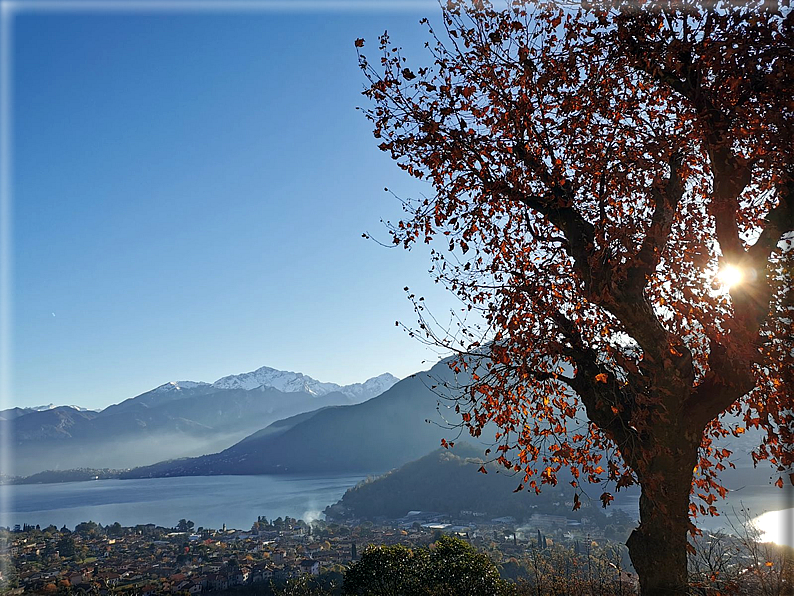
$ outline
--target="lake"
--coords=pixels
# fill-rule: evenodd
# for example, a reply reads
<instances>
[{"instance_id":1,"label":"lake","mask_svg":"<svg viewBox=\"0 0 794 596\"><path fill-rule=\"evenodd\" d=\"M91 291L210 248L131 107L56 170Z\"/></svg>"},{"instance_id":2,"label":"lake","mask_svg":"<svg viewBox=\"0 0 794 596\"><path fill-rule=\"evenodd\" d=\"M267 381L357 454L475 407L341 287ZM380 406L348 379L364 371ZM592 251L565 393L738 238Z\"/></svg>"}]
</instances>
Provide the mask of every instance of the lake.
<instances>
[{"instance_id":1,"label":"lake","mask_svg":"<svg viewBox=\"0 0 794 596\"><path fill-rule=\"evenodd\" d=\"M769 483L736 485L731 489L731 483L725 483L730 492L725 500L718 498L714 504L720 514L719 516L700 516L693 522L701 529L713 531L719 530L732 533L731 525L737 525L744 516L741 510L746 510L761 533L762 539L794 547L794 537L791 532L794 527L794 488L789 484L784 485L784 489L778 489ZM636 519L638 515L638 505L639 491L635 489L616 494L612 506L623 510ZM700 500L696 498L695 503L700 504Z\"/></svg>"},{"instance_id":2,"label":"lake","mask_svg":"<svg viewBox=\"0 0 794 596\"><path fill-rule=\"evenodd\" d=\"M24 523L73 527L79 522L91 520L105 525L117 521L125 526L152 523L171 528L182 518L193 520L197 527L220 528L224 523L228 528L249 529L259 514L271 518L287 516L304 519L317 518L325 507L339 500L346 490L361 481L363 476L332 476L328 477L279 475L275 476L235 476L181 477L131 480L105 480L52 484L14 485L2 487L4 511L0 525L11 526Z\"/></svg>"},{"instance_id":3,"label":"lake","mask_svg":"<svg viewBox=\"0 0 794 596\"><path fill-rule=\"evenodd\" d=\"M172 527L182 518L193 520L197 527L221 528L224 524L229 528L248 529L260 514L270 519L286 515L307 520L317 518L326 506L339 500L347 489L357 484L364 476L330 476L265 475L259 476L231 476L183 477L4 486L1 490L5 510L0 517L0 525L11 526L22 523L73 527L80 522L91 520L106 525L117 521L125 526L148 523ZM777 531L780 525L786 526L791 519L794 491L789 484L782 491L765 483L734 484L728 500L715 503L723 514L730 514L732 509L748 508L754 518L770 511L761 520L761 529L771 538L779 542L791 543L791 533ZM638 492L633 490L618 493L613 506L624 510L636 520ZM700 517L696 524L705 529L715 530L727 528L728 516ZM597 487L587 487L589 493L597 499Z\"/></svg>"}]
</instances>

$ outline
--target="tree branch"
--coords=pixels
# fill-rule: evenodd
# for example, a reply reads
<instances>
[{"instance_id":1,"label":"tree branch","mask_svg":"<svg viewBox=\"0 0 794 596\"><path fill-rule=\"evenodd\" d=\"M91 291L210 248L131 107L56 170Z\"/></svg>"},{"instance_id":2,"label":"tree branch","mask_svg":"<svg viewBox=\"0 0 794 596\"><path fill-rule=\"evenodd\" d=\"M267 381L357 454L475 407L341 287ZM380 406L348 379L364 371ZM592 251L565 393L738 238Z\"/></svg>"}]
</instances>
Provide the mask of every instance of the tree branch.
<instances>
[{"instance_id":1,"label":"tree branch","mask_svg":"<svg viewBox=\"0 0 794 596\"><path fill-rule=\"evenodd\" d=\"M653 274L660 260L662 251L668 240L671 230L675 212L683 194L683 189L680 177L681 156L675 153L670 159L670 177L663 189L656 187L651 189L654 205L652 220L641 248L630 262L626 268L627 285L635 292L644 288L647 282L647 278Z\"/></svg>"}]
</instances>

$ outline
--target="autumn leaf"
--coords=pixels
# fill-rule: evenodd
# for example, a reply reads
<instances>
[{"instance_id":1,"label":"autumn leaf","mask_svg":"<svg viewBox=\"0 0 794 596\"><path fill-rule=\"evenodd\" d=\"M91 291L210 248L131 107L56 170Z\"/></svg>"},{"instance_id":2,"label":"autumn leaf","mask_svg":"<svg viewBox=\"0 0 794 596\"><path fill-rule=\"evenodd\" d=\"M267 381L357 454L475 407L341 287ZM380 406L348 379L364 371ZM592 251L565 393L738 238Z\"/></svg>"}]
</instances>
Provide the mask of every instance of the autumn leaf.
<instances>
[{"instance_id":1,"label":"autumn leaf","mask_svg":"<svg viewBox=\"0 0 794 596\"><path fill-rule=\"evenodd\" d=\"M716 513L715 500L727 494L716 481L730 454L713 443L730 434L748 442L750 427L764 431L752 452L753 463L768 459L788 472L794 465L794 445L780 430L793 427L790 334L791 272L779 244L791 230L793 151L788 78L776 74L791 54L782 14L738 9L682 11L665 2L649 12L646 6L630 12L544 11L442 9L451 41L431 39L432 57L412 70L398 46L383 41L380 68L359 58L372 108L366 111L378 143L402 170L432 186L431 192L403 202L406 218L390 228L395 246L431 245L432 276L463 304L463 317L435 318L415 297L419 338L451 355L460 386L445 393L471 418L455 420L473 436L494 441L502 466L525 474L525 485L536 491L556 480L555 470L570 469L575 478L597 483L607 478L618 489L638 483L659 505L642 511L642 524L668 523L682 536L690 517L672 501L697 489L689 515ZM645 585L657 564L684 583L688 574L681 561L637 540L638 560L651 561L638 570L642 592L657 593L659 586ZM748 275L735 287L720 285L717 271L734 262L765 275ZM740 427L727 426L719 417L725 410L744 414ZM671 470L664 460L676 452L682 468ZM404 84L418 72L423 84ZM485 325L465 317L475 312ZM660 37L669 51L659 52ZM604 492L603 506L614 500Z\"/></svg>"},{"instance_id":2,"label":"autumn leaf","mask_svg":"<svg viewBox=\"0 0 794 596\"><path fill-rule=\"evenodd\" d=\"M359 38L355 40L355 47L360 48L364 46L364 40L363 38Z\"/></svg>"}]
</instances>

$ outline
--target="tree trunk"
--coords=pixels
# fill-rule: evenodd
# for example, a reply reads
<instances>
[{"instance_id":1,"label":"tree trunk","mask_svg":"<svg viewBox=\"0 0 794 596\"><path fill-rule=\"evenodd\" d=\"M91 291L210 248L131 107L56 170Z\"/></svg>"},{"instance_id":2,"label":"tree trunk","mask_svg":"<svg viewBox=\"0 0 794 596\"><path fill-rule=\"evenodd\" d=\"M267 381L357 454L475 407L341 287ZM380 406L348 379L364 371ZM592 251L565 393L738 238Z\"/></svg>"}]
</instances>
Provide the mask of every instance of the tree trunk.
<instances>
[{"instance_id":1,"label":"tree trunk","mask_svg":"<svg viewBox=\"0 0 794 596\"><path fill-rule=\"evenodd\" d=\"M674 450L675 455L659 456L651 465L652 473L647 480L641 478L642 491L640 499L640 524L631 534L626 544L634 567L638 574L642 596L657 596L686 595L688 590L687 563L687 550L690 494L694 467L697 461L697 446Z\"/></svg>"}]
</instances>

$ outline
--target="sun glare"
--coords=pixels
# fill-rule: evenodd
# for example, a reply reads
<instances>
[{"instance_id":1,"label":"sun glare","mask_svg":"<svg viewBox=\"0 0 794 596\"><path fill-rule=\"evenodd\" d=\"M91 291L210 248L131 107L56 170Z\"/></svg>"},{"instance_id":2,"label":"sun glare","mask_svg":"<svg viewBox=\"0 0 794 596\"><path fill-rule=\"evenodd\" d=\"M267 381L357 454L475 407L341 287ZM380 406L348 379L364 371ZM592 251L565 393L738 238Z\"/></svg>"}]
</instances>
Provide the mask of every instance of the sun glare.
<instances>
[{"instance_id":1,"label":"sun glare","mask_svg":"<svg viewBox=\"0 0 794 596\"><path fill-rule=\"evenodd\" d=\"M737 285L742 282L744 275L741 269L733 265L725 265L719 272L717 277L723 285L729 288Z\"/></svg>"},{"instance_id":2,"label":"sun glare","mask_svg":"<svg viewBox=\"0 0 794 596\"><path fill-rule=\"evenodd\" d=\"M757 517L753 521L753 525L760 531L760 540L764 542L771 542L782 545L794 546L792 542L792 521L794 521L794 509L787 509L767 512Z\"/></svg>"}]
</instances>

